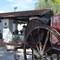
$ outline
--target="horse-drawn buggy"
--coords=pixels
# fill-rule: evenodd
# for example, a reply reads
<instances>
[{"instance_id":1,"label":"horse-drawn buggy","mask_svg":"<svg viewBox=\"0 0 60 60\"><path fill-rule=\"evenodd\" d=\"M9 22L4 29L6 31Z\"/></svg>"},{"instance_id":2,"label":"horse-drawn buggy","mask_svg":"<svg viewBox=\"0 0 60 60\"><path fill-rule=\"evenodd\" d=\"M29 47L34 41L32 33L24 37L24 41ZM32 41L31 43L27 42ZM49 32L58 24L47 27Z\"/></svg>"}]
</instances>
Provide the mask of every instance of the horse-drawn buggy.
<instances>
[{"instance_id":1,"label":"horse-drawn buggy","mask_svg":"<svg viewBox=\"0 0 60 60\"><path fill-rule=\"evenodd\" d=\"M24 45L24 59L27 60L27 56L26 51L27 46L31 48L32 50L32 60L49 60L50 59L51 60L55 60L52 58L52 54L53 56L55 53L56 56L54 57L58 56L57 59L58 60L59 60L60 54L60 14L54 15L52 10L50 9L42 9L40 13L37 15L33 16L33 14L30 18L29 16L29 20L27 26L25 30L25 34ZM48 58L49 56L49 59Z\"/></svg>"}]
</instances>

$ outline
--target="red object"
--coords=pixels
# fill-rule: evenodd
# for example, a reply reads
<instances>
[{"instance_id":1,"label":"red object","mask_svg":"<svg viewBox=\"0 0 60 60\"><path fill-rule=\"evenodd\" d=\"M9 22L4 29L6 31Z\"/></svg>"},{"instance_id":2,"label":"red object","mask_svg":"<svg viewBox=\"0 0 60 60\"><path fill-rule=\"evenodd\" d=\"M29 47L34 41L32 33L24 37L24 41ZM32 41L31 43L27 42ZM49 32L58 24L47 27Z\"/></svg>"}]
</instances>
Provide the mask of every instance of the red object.
<instances>
[{"instance_id":1,"label":"red object","mask_svg":"<svg viewBox=\"0 0 60 60\"><path fill-rule=\"evenodd\" d=\"M51 24L52 28L56 29L59 34L60 34L60 14L55 14L57 15L52 16L51 20ZM58 40L53 34L52 36L52 40L54 40L54 43L58 41ZM60 43L57 44L60 46Z\"/></svg>"},{"instance_id":2,"label":"red object","mask_svg":"<svg viewBox=\"0 0 60 60\"><path fill-rule=\"evenodd\" d=\"M54 15L51 20L51 26L54 28L60 33L60 14L56 14L58 15Z\"/></svg>"}]
</instances>

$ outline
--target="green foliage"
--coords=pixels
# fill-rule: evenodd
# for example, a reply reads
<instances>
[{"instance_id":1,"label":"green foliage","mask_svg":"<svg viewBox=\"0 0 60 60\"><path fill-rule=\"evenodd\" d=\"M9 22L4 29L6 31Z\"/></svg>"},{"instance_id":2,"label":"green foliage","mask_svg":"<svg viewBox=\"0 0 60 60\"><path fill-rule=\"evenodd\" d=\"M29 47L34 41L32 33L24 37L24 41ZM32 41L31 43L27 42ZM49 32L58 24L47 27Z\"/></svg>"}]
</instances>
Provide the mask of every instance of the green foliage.
<instances>
[{"instance_id":1,"label":"green foliage","mask_svg":"<svg viewBox=\"0 0 60 60\"><path fill-rule=\"evenodd\" d=\"M52 2L56 4L60 4L60 0L53 0L55 1L52 0Z\"/></svg>"},{"instance_id":2,"label":"green foliage","mask_svg":"<svg viewBox=\"0 0 60 60\"><path fill-rule=\"evenodd\" d=\"M49 8L53 9L54 13L57 14L55 13L60 13L60 0L38 0L37 4L36 5L36 9L38 9Z\"/></svg>"},{"instance_id":3,"label":"green foliage","mask_svg":"<svg viewBox=\"0 0 60 60\"><path fill-rule=\"evenodd\" d=\"M13 35L12 40L14 41L18 41L20 39L18 35Z\"/></svg>"},{"instance_id":4,"label":"green foliage","mask_svg":"<svg viewBox=\"0 0 60 60\"><path fill-rule=\"evenodd\" d=\"M57 1L55 0L49 0L52 1L54 3ZM48 2L48 0L45 0L45 2Z\"/></svg>"}]
</instances>

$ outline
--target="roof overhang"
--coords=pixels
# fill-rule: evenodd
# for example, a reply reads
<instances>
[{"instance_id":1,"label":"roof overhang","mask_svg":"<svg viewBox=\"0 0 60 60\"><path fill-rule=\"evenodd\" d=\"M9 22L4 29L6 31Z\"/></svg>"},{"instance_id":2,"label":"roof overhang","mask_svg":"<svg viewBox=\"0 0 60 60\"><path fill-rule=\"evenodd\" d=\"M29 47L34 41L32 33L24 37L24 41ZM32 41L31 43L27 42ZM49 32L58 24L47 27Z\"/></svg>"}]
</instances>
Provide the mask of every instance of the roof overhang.
<instances>
[{"instance_id":1,"label":"roof overhang","mask_svg":"<svg viewBox=\"0 0 60 60\"><path fill-rule=\"evenodd\" d=\"M41 10L35 10L25 11L13 12L4 13L0 13L0 18L12 18L16 17L29 16L33 16L38 15L42 16L43 15L47 12L51 11L51 9L43 9Z\"/></svg>"},{"instance_id":2,"label":"roof overhang","mask_svg":"<svg viewBox=\"0 0 60 60\"><path fill-rule=\"evenodd\" d=\"M39 17L37 16L41 17L45 15L46 13L51 12L53 11L50 9L42 9L40 10L35 10L25 11L13 12L1 13L0 14L0 19L12 19L10 20L14 19L16 21L23 21L28 22L30 17L37 17L35 16Z\"/></svg>"}]
</instances>

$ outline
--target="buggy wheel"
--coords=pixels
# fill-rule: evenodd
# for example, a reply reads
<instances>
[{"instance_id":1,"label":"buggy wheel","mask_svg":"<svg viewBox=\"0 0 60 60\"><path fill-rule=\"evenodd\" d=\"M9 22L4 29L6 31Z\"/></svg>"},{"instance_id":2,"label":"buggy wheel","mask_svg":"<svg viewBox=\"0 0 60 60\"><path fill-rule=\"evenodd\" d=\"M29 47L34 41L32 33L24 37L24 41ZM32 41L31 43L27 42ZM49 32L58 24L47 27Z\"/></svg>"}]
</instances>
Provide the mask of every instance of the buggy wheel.
<instances>
[{"instance_id":1,"label":"buggy wheel","mask_svg":"<svg viewBox=\"0 0 60 60\"><path fill-rule=\"evenodd\" d=\"M33 51L33 55L32 53L33 57L33 60L35 59L36 60L48 60L47 57L49 57L49 59L53 60L51 59L51 57L52 59L51 54L53 54L52 49L54 48L58 49L59 48L55 46L60 42L59 38L60 40L60 35L59 34L56 30L49 26L45 25L40 25L37 27L33 27L33 29L31 29L28 33L27 35L26 33L26 38L24 44L26 45L27 44ZM50 37L52 34L59 40L57 41L56 41L53 45L52 40L50 40ZM27 60L26 53L26 47L24 50L24 55L26 60Z\"/></svg>"}]
</instances>

